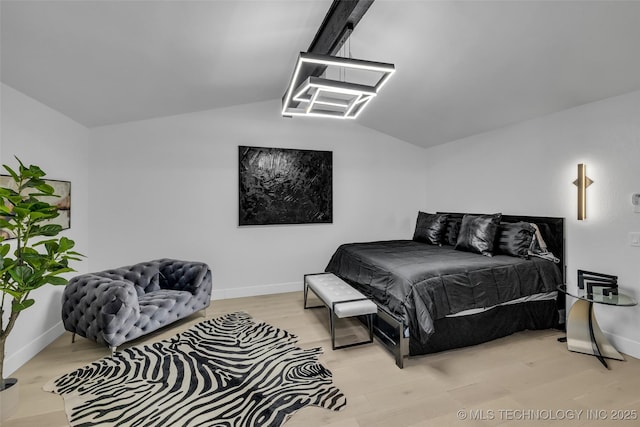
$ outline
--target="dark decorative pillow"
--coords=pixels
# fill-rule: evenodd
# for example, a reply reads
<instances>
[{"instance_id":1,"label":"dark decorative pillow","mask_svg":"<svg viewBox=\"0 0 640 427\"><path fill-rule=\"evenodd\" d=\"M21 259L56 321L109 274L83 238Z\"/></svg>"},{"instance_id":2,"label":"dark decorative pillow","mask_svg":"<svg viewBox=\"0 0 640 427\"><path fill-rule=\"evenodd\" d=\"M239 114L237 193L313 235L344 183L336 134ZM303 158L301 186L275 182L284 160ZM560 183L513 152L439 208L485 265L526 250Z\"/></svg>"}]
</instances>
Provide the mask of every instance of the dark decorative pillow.
<instances>
[{"instance_id":1,"label":"dark decorative pillow","mask_svg":"<svg viewBox=\"0 0 640 427\"><path fill-rule=\"evenodd\" d=\"M487 256L492 256L496 234L502 215L501 213L490 215L464 215L462 220L456 245L454 249L464 251L478 253Z\"/></svg>"},{"instance_id":2,"label":"dark decorative pillow","mask_svg":"<svg viewBox=\"0 0 640 427\"><path fill-rule=\"evenodd\" d=\"M526 222L518 222L514 223L501 223L498 229L497 237L496 241L498 246L496 252L499 253L517 257L526 257L534 236L535 230L531 224Z\"/></svg>"},{"instance_id":3,"label":"dark decorative pillow","mask_svg":"<svg viewBox=\"0 0 640 427\"><path fill-rule=\"evenodd\" d=\"M449 218L445 231L443 238L443 244L448 245L454 246L456 245L462 219L460 218Z\"/></svg>"},{"instance_id":4,"label":"dark decorative pillow","mask_svg":"<svg viewBox=\"0 0 640 427\"><path fill-rule=\"evenodd\" d=\"M448 215L444 214L430 214L419 211L413 239L415 241L437 245L441 244L448 218Z\"/></svg>"}]
</instances>

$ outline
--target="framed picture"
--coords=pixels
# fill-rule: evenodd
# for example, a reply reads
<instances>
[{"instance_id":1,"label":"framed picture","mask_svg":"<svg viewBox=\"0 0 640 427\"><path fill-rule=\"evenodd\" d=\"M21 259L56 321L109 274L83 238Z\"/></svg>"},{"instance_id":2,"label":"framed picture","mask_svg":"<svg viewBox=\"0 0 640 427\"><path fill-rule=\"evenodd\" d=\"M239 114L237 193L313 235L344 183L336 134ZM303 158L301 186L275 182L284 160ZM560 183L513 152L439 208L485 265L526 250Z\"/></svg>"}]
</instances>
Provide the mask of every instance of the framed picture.
<instances>
[{"instance_id":1,"label":"framed picture","mask_svg":"<svg viewBox=\"0 0 640 427\"><path fill-rule=\"evenodd\" d=\"M333 194L332 183L332 152L325 151L239 146L239 225L297 224L314 223L332 223L333 218L332 213Z\"/></svg>"},{"instance_id":2,"label":"framed picture","mask_svg":"<svg viewBox=\"0 0 640 427\"><path fill-rule=\"evenodd\" d=\"M48 223L61 225L64 229L69 229L71 224L71 182L65 181L45 179L46 183L54 188L54 194L60 197L46 196L40 197L41 200L57 207L59 216L46 222ZM7 175L0 175L0 187L17 189L11 177ZM0 229L0 234L7 239L11 239L16 237L11 230L5 229ZM33 192L38 191L34 189Z\"/></svg>"}]
</instances>

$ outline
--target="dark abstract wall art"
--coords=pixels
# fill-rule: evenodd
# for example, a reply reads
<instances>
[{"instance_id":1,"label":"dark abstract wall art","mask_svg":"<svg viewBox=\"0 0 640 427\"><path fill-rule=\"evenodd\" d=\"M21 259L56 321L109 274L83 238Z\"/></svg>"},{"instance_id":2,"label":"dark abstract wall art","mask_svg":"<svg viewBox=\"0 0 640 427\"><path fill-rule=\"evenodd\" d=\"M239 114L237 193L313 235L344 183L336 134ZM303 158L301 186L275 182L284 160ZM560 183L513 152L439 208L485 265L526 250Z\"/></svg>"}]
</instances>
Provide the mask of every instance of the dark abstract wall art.
<instances>
[{"instance_id":1,"label":"dark abstract wall art","mask_svg":"<svg viewBox=\"0 0 640 427\"><path fill-rule=\"evenodd\" d=\"M299 224L312 223L332 223L333 218L332 211L333 194L332 183L332 152L307 150L239 146L239 225Z\"/></svg>"}]
</instances>

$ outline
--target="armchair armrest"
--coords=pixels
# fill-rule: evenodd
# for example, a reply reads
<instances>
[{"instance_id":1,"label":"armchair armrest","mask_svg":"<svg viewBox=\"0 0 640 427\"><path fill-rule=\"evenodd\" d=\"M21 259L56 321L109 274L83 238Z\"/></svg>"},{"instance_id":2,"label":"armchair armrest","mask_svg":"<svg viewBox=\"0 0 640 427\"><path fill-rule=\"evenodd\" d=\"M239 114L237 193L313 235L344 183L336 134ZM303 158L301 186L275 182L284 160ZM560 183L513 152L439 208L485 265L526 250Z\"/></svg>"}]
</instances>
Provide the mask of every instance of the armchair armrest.
<instances>
[{"instance_id":1,"label":"armchair armrest","mask_svg":"<svg viewBox=\"0 0 640 427\"><path fill-rule=\"evenodd\" d=\"M188 291L194 295L194 300L198 302L201 307L205 308L209 306L211 301L212 285L212 272L207 264L200 262L183 261L170 259L162 259L159 266L160 276L160 287L164 289L170 289Z\"/></svg>"},{"instance_id":2,"label":"armchair armrest","mask_svg":"<svg viewBox=\"0 0 640 427\"><path fill-rule=\"evenodd\" d=\"M93 274L87 274L74 277L64 289L62 304L62 318L65 329L100 343L104 343L111 347L116 347L126 341L126 335L140 316L140 311L137 294L133 284L126 280L116 280Z\"/></svg>"}]
</instances>

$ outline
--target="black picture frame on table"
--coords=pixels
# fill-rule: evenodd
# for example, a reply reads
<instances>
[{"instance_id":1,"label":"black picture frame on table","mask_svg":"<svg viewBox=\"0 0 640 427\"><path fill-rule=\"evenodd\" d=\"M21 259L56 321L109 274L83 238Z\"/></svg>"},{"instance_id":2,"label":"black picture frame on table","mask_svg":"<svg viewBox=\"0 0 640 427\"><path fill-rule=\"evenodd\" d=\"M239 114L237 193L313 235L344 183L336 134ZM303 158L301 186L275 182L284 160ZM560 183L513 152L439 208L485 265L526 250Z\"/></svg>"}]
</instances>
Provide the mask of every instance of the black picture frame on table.
<instances>
[{"instance_id":1,"label":"black picture frame on table","mask_svg":"<svg viewBox=\"0 0 640 427\"><path fill-rule=\"evenodd\" d=\"M269 225L333 223L332 151L326 151L245 146L239 146L239 226L258 225Z\"/></svg>"},{"instance_id":2,"label":"black picture frame on table","mask_svg":"<svg viewBox=\"0 0 640 427\"><path fill-rule=\"evenodd\" d=\"M49 196L41 196L40 199L58 208L59 217L47 221L45 223L61 225L63 229L69 229L71 226L71 182L69 181L50 179L44 179L45 183L53 187L55 191L53 193L59 197ZM16 189L11 176L7 175L0 175L0 186L10 188ZM4 236L6 241L17 237L9 230L0 228L0 235ZM33 192L37 191L33 188Z\"/></svg>"}]
</instances>

